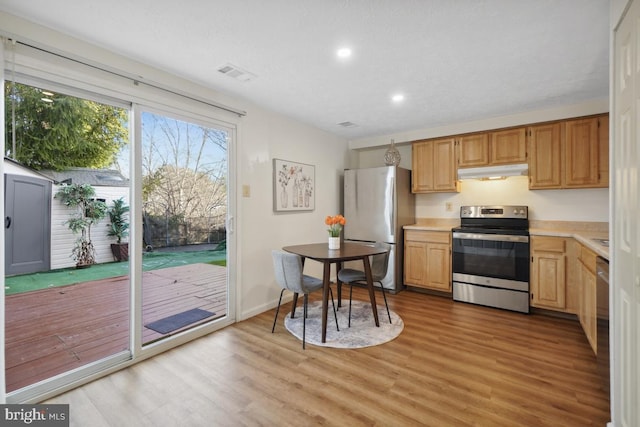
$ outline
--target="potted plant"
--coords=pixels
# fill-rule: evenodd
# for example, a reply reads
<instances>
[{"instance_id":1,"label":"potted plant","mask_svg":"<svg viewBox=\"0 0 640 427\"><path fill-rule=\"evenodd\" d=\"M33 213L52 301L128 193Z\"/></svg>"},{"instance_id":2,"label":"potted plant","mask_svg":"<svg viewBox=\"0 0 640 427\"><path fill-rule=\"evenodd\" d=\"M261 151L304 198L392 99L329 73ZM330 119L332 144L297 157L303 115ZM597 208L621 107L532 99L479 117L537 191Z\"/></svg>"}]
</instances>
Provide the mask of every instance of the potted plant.
<instances>
[{"instance_id":1,"label":"potted plant","mask_svg":"<svg viewBox=\"0 0 640 427\"><path fill-rule=\"evenodd\" d=\"M72 256L76 262L76 268L82 268L95 264L95 250L91 240L91 226L106 216L107 211L107 207L105 203L94 198L95 194L94 188L88 184L72 184L62 186L55 195L65 206L74 208L77 210L72 214L70 219L65 222L74 234L80 234L72 251Z\"/></svg>"},{"instance_id":2,"label":"potted plant","mask_svg":"<svg viewBox=\"0 0 640 427\"><path fill-rule=\"evenodd\" d=\"M107 233L109 237L116 237L117 242L111 244L111 250L115 260L119 262L128 260L128 242L122 242L122 239L128 236L129 223L128 222L126 216L129 211L129 206L126 205L122 197L118 199L114 200L108 210L108 215L110 219L109 229Z\"/></svg>"}]
</instances>

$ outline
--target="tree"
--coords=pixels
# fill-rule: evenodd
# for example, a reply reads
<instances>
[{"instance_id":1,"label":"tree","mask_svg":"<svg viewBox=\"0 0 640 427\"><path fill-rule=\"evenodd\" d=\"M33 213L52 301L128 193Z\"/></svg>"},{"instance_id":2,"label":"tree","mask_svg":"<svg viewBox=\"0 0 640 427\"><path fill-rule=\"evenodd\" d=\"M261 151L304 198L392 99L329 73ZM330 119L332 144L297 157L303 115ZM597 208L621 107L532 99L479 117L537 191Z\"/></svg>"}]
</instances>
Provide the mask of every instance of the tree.
<instances>
[{"instance_id":1,"label":"tree","mask_svg":"<svg viewBox=\"0 0 640 427\"><path fill-rule=\"evenodd\" d=\"M88 266L95 263L95 250L91 240L91 229L92 225L104 218L107 214L107 207L105 203L95 199L95 190L90 184L72 184L62 186L55 195L65 206L77 209L66 222L70 230L75 234L80 234L72 251L72 255L76 261L78 266Z\"/></svg>"},{"instance_id":2,"label":"tree","mask_svg":"<svg viewBox=\"0 0 640 427\"><path fill-rule=\"evenodd\" d=\"M63 94L51 94L38 88L17 83L5 84L5 116L6 130L5 153L26 166L38 170L45 169L62 170L72 167L104 168L113 164L120 150L128 141L127 110ZM12 142L14 131L16 141L14 153ZM15 126L13 119L15 112Z\"/></svg>"},{"instance_id":3,"label":"tree","mask_svg":"<svg viewBox=\"0 0 640 427\"><path fill-rule=\"evenodd\" d=\"M150 191L145 201L147 205L147 212L157 216L168 215L173 218L182 218L205 217L210 215L212 210L226 207L226 180L224 175L219 176L208 173L196 172L187 168L177 168L173 166L164 166L154 173L155 179L152 192Z\"/></svg>"},{"instance_id":4,"label":"tree","mask_svg":"<svg viewBox=\"0 0 640 427\"><path fill-rule=\"evenodd\" d=\"M208 217L214 209L222 209L217 214L224 214L226 207L226 132L153 114L144 114L143 121L143 198L146 204L146 211L152 215L179 218Z\"/></svg>"}]
</instances>

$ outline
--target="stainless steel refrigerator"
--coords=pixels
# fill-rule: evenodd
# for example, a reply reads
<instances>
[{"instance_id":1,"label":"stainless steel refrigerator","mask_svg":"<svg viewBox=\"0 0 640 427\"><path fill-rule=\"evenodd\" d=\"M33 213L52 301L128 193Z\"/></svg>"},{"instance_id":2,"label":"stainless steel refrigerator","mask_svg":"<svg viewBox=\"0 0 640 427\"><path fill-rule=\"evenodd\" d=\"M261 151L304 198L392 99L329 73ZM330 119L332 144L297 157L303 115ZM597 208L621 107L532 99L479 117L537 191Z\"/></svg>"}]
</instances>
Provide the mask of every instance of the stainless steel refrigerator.
<instances>
[{"instance_id":1,"label":"stainless steel refrigerator","mask_svg":"<svg viewBox=\"0 0 640 427\"><path fill-rule=\"evenodd\" d=\"M344 215L347 220L344 230L344 241L357 242L367 244L378 242L384 242L391 245L391 251L387 275L383 281L383 286L393 292L403 290L403 225L415 224L415 203L414 196L411 192L411 171L394 166L357 169L345 169L344 174ZM350 268L362 268L361 262L359 266L349 264Z\"/></svg>"}]
</instances>

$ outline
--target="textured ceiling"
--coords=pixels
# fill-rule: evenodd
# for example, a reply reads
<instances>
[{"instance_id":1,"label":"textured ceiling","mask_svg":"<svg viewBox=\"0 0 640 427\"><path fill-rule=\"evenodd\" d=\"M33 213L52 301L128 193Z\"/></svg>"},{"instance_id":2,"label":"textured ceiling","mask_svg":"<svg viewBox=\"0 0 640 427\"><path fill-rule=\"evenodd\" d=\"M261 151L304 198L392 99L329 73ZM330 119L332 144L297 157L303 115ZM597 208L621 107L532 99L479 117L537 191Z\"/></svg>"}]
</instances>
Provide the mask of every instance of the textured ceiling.
<instances>
[{"instance_id":1,"label":"textured ceiling","mask_svg":"<svg viewBox=\"0 0 640 427\"><path fill-rule=\"evenodd\" d=\"M33 21L223 92L251 100L257 104L352 140L566 105L608 97L609 0L349 0L209 0L116 0L102 1L0 0L0 10ZM229 62L258 76L250 82L239 82L215 71ZM349 60L337 60L335 50L348 45L354 52ZM396 91L406 94L403 103L393 104L389 99ZM337 125L348 120L358 126L346 128Z\"/></svg>"}]
</instances>

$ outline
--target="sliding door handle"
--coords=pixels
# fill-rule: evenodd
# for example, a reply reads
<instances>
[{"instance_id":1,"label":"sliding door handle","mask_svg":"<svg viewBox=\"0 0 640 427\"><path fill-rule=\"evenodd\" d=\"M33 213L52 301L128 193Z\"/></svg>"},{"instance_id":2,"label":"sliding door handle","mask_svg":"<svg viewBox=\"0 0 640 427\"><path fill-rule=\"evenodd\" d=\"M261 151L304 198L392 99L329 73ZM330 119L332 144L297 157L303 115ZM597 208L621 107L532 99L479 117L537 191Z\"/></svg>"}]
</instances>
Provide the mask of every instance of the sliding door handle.
<instances>
[{"instance_id":1,"label":"sliding door handle","mask_svg":"<svg viewBox=\"0 0 640 427\"><path fill-rule=\"evenodd\" d=\"M7 228L7 230L10 226L12 221L11 217L7 216L5 219L5 228Z\"/></svg>"}]
</instances>

